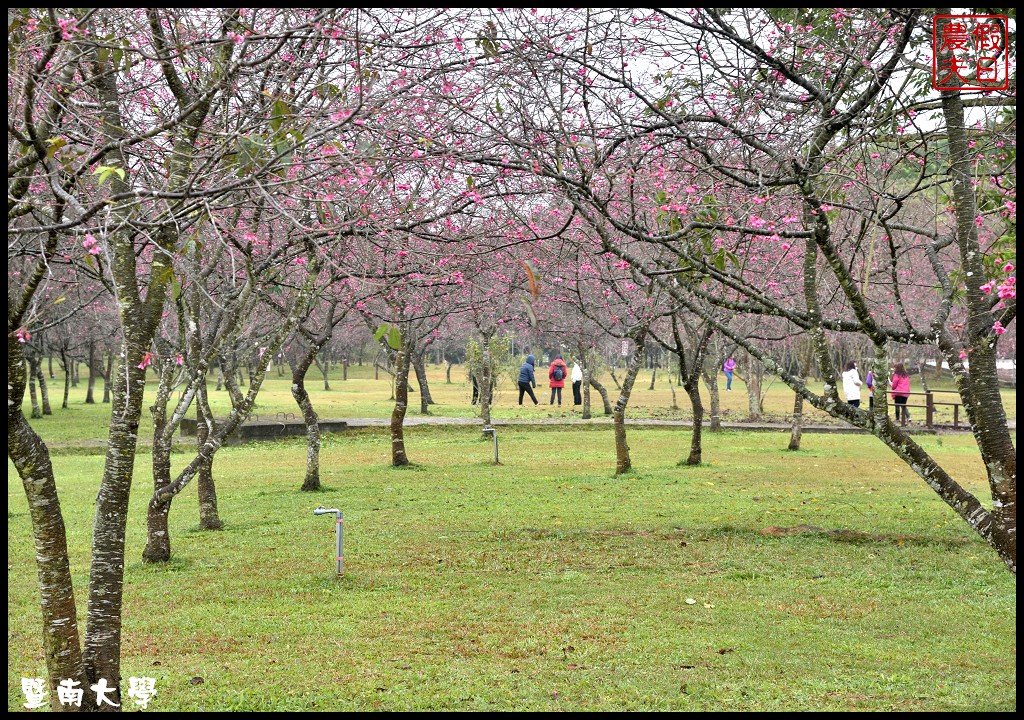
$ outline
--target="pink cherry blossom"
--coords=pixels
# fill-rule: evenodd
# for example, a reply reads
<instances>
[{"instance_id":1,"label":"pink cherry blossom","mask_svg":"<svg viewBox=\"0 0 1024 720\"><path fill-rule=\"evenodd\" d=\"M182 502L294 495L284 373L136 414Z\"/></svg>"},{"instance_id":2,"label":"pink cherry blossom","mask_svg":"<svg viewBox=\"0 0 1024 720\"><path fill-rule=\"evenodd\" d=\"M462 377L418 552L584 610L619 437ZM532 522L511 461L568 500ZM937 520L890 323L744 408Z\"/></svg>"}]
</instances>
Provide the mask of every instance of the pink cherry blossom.
<instances>
[{"instance_id":1,"label":"pink cherry blossom","mask_svg":"<svg viewBox=\"0 0 1024 720\"><path fill-rule=\"evenodd\" d=\"M1004 300L1009 299L1015 299L1015 277L1012 276L1005 279L999 286L997 290L997 294L999 298Z\"/></svg>"}]
</instances>

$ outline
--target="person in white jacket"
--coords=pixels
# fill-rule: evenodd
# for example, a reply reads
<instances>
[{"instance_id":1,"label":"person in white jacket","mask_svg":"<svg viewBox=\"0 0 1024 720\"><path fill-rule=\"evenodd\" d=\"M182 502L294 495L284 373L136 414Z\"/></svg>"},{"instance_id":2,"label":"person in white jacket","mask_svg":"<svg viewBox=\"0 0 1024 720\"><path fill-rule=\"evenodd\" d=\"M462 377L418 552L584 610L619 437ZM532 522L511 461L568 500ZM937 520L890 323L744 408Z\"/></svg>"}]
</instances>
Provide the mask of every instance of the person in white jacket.
<instances>
[{"instance_id":1,"label":"person in white jacket","mask_svg":"<svg viewBox=\"0 0 1024 720\"><path fill-rule=\"evenodd\" d=\"M574 362L571 375L574 405L577 406L582 404L581 388L583 377L583 372L581 367L578 362Z\"/></svg>"},{"instance_id":2,"label":"person in white jacket","mask_svg":"<svg viewBox=\"0 0 1024 720\"><path fill-rule=\"evenodd\" d=\"M859 408L860 402L860 390L862 383L856 365L855 361L851 360L846 363L844 374L842 375L844 395L849 405Z\"/></svg>"}]
</instances>

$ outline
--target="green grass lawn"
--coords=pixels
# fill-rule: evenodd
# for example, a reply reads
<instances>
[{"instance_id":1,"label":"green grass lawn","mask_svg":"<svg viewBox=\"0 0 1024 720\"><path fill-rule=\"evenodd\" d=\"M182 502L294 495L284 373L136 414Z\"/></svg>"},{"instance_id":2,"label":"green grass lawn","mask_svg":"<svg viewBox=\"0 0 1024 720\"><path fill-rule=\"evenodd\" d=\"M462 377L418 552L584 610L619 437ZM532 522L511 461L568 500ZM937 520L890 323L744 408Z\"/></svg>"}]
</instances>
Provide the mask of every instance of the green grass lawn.
<instances>
[{"instance_id":1,"label":"green grass lawn","mask_svg":"<svg viewBox=\"0 0 1024 720\"><path fill-rule=\"evenodd\" d=\"M611 430L501 431L502 466L489 465L490 444L469 428L421 428L406 433L412 468L392 469L383 432L328 436L323 453L324 493L300 493L305 452L302 439L224 448L214 464L225 531L199 532L194 488L187 489L172 510L173 560L158 568L140 562L150 479L147 454L139 456L128 531L122 676L151 676L158 682L151 710L527 709L532 710L1015 710L1015 582L995 555L900 461L872 437L808 435L799 454L784 451L787 435L731 432L706 435L705 467L679 467L690 437L679 430L634 430L628 435L636 471L615 479ZM21 483L9 463L8 710L21 708L20 677L45 676L30 525ZM90 536L102 456L59 454L55 458L83 630ZM918 438L970 491L987 498L983 469L970 435ZM346 575L334 578L332 518L311 515L317 503L345 510ZM371 402L340 387L320 397L337 399L338 413ZM849 533L767 531L804 525ZM60 411L41 423L56 428Z\"/></svg>"},{"instance_id":2,"label":"green grass lawn","mask_svg":"<svg viewBox=\"0 0 1024 720\"><path fill-rule=\"evenodd\" d=\"M341 381L341 368L332 368L330 392L324 390L322 377L315 369L308 374L306 385L319 417L388 417L393 409L390 376L382 372L377 380L370 366L349 366L349 380ZM59 373L49 384L54 415L30 421L46 442L67 444L88 440L95 442L106 439L110 410L109 404L84 405L85 382L71 390L69 409L60 410L64 379ZM628 417L641 418L688 419L691 415L687 398L681 389L676 389L677 410L672 410L672 394L666 373L658 371L654 390L650 390L651 371L645 369L637 379L627 412ZM571 388L564 389L562 408L547 406L550 395L546 377L538 383L537 394L542 406L517 406L518 392L506 378L498 385L492 417L496 420L579 417L580 413L572 407ZM444 366L428 366L429 387L436 403L428 409L433 416L468 417L480 414L478 407L470 405L471 391L464 368L457 366L452 370L452 383L446 383ZM290 374L278 376L276 369L271 371L260 393L255 413L262 419L291 415L301 420L301 415L290 393ZM794 393L779 381L766 381L765 420L786 420L792 412ZM742 380L734 379L732 392L725 392L725 379L720 377L722 412L725 421L741 421L749 415L746 388ZM218 416L225 416L230 410L230 400L226 391L215 391L210 385L211 405ZM838 423L835 419L805 404L805 418L808 423ZM1007 417L1015 418L1015 389L1003 389L1002 396ZM148 411L144 410L140 436L144 441L152 438L152 426ZM413 391L410 395L409 417L420 415L420 395ZM952 422L952 407L939 406L935 422ZM610 377L602 375L613 405L619 395ZM594 417L603 417L600 395L592 391ZM924 408L911 408L916 423L924 423ZM948 379L931 379L933 387L950 389ZM919 377L912 378L912 390L921 391ZM936 392L936 400L947 401L954 396ZM150 375L148 392L155 393L156 380ZM29 416L31 408L27 392L23 411ZM923 396L914 396L910 405L923 403ZM101 398L102 381L98 381L96 397ZM706 410L710 400L702 384Z\"/></svg>"}]
</instances>

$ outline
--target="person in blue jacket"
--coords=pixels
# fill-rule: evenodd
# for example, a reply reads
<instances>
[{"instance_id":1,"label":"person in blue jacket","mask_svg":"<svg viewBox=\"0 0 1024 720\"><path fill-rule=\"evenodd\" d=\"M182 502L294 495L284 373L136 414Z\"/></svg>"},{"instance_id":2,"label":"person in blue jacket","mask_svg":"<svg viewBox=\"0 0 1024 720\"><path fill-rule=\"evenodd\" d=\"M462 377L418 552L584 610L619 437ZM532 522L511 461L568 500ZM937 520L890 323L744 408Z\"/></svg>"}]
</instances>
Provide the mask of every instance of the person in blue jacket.
<instances>
[{"instance_id":1,"label":"person in blue jacket","mask_svg":"<svg viewBox=\"0 0 1024 720\"><path fill-rule=\"evenodd\" d=\"M526 359L525 363L521 366L518 379L519 395L519 405L523 404L524 393L528 393L535 406L539 404L532 388L536 388L536 384L534 371L536 360L535 356L531 354Z\"/></svg>"}]
</instances>

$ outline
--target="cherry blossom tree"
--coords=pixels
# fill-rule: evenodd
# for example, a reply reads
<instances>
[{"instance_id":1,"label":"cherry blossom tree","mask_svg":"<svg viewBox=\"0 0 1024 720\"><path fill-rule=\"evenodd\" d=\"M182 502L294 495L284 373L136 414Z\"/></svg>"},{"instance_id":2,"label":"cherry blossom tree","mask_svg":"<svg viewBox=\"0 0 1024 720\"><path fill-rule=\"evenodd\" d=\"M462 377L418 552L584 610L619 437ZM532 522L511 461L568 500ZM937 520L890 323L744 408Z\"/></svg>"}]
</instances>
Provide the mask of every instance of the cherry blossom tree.
<instances>
[{"instance_id":1,"label":"cherry blossom tree","mask_svg":"<svg viewBox=\"0 0 1024 720\"><path fill-rule=\"evenodd\" d=\"M1013 268L995 276L975 232L987 220L971 210L966 131L955 92L929 100L908 77L916 72L926 17L899 11L729 11L540 14L513 10L497 32L503 63L515 57L525 111L500 126L515 165L550 179L604 238L604 248L663 286L672 297L820 410L876 434L1015 570L1015 459L998 391L994 360L1000 331L1015 319ZM992 509L988 510L888 415L886 390L893 348L911 348L936 344L953 371L989 475ZM776 319L809 338L826 387L819 393L781 363L775 342L750 337L706 311L709 306L757 320ZM849 407L837 393L834 348L838 338L856 338L870 347L877 386L871 412ZM914 309L903 295L909 274L928 277L932 301ZM929 228L912 222L937 194L947 196L951 214L941 204ZM995 176L1002 187L1012 187L1012 168L1002 165ZM1002 99L977 98L974 106L1003 105ZM941 105L943 117L920 117ZM645 245L660 248L668 255L640 251ZM959 332L957 317L971 318Z\"/></svg>"}]
</instances>

